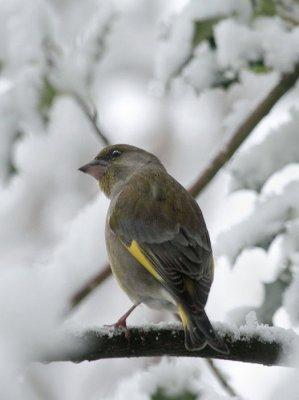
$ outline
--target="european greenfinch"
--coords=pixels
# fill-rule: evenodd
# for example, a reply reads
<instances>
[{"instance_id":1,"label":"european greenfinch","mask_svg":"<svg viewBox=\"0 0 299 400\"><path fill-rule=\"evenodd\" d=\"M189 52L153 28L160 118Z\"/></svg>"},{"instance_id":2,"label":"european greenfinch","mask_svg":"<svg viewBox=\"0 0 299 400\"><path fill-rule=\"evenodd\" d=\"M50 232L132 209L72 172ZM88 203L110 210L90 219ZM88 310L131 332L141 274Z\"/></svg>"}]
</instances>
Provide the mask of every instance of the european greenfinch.
<instances>
[{"instance_id":1,"label":"european greenfinch","mask_svg":"<svg viewBox=\"0 0 299 400\"><path fill-rule=\"evenodd\" d=\"M201 211L197 203L189 193L169 174L156 156L139 148L124 144L119 144L106 147L91 162L78 169L96 178L101 189L110 200L106 221L105 235L108 254L112 271L122 289L125 291L134 304L128 312L118 321L117 325L126 327L126 319L133 309L141 303L156 309L164 309L179 313L185 332L185 347L189 350L200 350L207 344L217 351L224 353L228 352L227 346L216 334L204 310L213 278L214 270L211 245L208 231Z\"/></svg>"}]
</instances>

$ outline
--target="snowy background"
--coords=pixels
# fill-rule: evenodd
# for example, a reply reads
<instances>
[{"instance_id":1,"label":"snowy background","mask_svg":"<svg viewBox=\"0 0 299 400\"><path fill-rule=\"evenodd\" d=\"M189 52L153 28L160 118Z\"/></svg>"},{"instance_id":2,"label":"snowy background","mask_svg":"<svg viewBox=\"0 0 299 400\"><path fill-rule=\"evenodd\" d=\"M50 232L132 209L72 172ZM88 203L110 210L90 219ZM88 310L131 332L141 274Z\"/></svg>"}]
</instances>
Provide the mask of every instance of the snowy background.
<instances>
[{"instance_id":1,"label":"snowy background","mask_svg":"<svg viewBox=\"0 0 299 400\"><path fill-rule=\"evenodd\" d=\"M196 179L215 153L224 147L228 138L278 81L282 73L290 72L299 58L299 3L295 0L210 0L173 0L169 1L149 0L0 0L0 368L1 398L9 400L154 399L162 391L181 400L180 393L192 393L194 398L208 400L229 398L203 359L117 359L78 364L62 363L28 365L27 361L46 346L61 326L71 329L113 323L131 304L112 278L108 279L72 311L70 306L72 296L107 263L103 234L104 220L108 203L93 181L76 170L93 157L104 145L89 118L97 110L97 124L112 143L129 143L150 150L161 159L171 174L187 187ZM198 199L211 234L216 260L215 280L210 295L207 311L212 321L222 321L234 326L266 324L299 330L299 87L298 83L261 122L246 142ZM275 367L265 367L242 363L217 361L217 365L241 399L257 400L285 398L299 399L298 371ZM129 324L143 324L173 319L170 315L149 310L142 305L129 319Z\"/></svg>"}]
</instances>

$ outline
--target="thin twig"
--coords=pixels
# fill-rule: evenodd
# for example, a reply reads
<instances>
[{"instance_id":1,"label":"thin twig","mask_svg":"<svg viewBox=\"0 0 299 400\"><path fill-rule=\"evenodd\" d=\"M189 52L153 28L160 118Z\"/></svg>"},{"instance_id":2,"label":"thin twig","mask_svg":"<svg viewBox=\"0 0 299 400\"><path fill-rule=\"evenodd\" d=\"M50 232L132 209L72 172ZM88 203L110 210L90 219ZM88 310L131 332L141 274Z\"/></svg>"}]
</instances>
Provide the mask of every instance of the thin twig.
<instances>
[{"instance_id":1,"label":"thin twig","mask_svg":"<svg viewBox=\"0 0 299 400\"><path fill-rule=\"evenodd\" d=\"M111 274L110 264L109 266L109 264L102 268L102 269L97 275L89 280L82 288L78 290L72 298L71 301L71 307L73 308L75 307L84 299L98 286L108 278Z\"/></svg>"},{"instance_id":2,"label":"thin twig","mask_svg":"<svg viewBox=\"0 0 299 400\"><path fill-rule=\"evenodd\" d=\"M193 58L194 56L193 51L188 55L187 55L185 59L180 63L176 69L168 78L165 84L165 86L168 90L170 87L170 85L173 80L181 74L183 70L190 62Z\"/></svg>"},{"instance_id":3,"label":"thin twig","mask_svg":"<svg viewBox=\"0 0 299 400\"><path fill-rule=\"evenodd\" d=\"M88 119L91 123L94 129L104 143L104 144L109 146L110 142L108 139L103 133L99 127L97 121L98 114L96 108L92 110L90 110L88 106L79 95L74 94L73 96L76 101Z\"/></svg>"},{"instance_id":4,"label":"thin twig","mask_svg":"<svg viewBox=\"0 0 299 400\"><path fill-rule=\"evenodd\" d=\"M238 395L223 375L219 368L217 367L216 366L214 362L211 358L207 358L206 361L209 366L214 374L214 375L220 384L230 397L231 396L238 398L240 400L242 400L241 399L240 395Z\"/></svg>"},{"instance_id":5,"label":"thin twig","mask_svg":"<svg viewBox=\"0 0 299 400\"><path fill-rule=\"evenodd\" d=\"M195 197L206 187L227 161L229 161L236 151L262 119L266 116L281 97L290 89L294 86L299 76L299 62L294 68L293 72L283 75L281 79L275 87L270 92L266 97L248 117L231 137L229 141L225 145L223 149L221 149L211 161L208 166L194 183L188 191Z\"/></svg>"}]
</instances>

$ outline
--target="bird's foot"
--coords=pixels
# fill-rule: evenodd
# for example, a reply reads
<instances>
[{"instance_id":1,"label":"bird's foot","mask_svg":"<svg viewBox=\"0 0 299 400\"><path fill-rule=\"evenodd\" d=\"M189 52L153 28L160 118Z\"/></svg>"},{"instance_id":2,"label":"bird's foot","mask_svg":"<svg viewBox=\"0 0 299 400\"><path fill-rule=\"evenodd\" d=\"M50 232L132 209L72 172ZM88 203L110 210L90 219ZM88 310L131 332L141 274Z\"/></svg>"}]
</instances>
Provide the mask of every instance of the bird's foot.
<instances>
[{"instance_id":1,"label":"bird's foot","mask_svg":"<svg viewBox=\"0 0 299 400\"><path fill-rule=\"evenodd\" d=\"M121 329L124 331L125 335L125 336L128 340L130 336L130 332L128 328L127 327L126 321L129 316L132 312L140 303L136 303L115 323L111 325L104 325L108 327L113 327L116 329Z\"/></svg>"},{"instance_id":2,"label":"bird's foot","mask_svg":"<svg viewBox=\"0 0 299 400\"><path fill-rule=\"evenodd\" d=\"M127 328L126 318L122 317L120 319L113 324L105 325L107 327L113 327L115 329L119 329L123 330L127 339L130 337L130 333L128 327Z\"/></svg>"}]
</instances>

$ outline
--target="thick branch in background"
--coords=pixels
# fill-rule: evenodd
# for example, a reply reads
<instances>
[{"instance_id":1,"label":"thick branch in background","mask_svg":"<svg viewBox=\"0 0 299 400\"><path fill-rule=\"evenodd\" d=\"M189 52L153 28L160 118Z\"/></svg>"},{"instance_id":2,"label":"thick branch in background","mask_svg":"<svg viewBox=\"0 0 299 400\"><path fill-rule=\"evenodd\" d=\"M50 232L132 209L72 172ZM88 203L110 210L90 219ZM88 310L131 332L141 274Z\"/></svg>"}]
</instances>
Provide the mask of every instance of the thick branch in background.
<instances>
[{"instance_id":1,"label":"thick branch in background","mask_svg":"<svg viewBox=\"0 0 299 400\"><path fill-rule=\"evenodd\" d=\"M277 84L257 107L247 118L231 137L230 139L211 161L207 167L199 177L189 189L189 192L195 197L197 197L224 165L234 154L253 130L268 113L281 97L290 89L294 86L299 76L299 62L295 67L293 72L288 74L284 74ZM71 300L71 309L78 305L93 290L107 278L111 273L110 267L107 264L99 273L80 289L74 295ZM89 119L94 122L94 118Z\"/></svg>"},{"instance_id":2,"label":"thick branch in background","mask_svg":"<svg viewBox=\"0 0 299 400\"><path fill-rule=\"evenodd\" d=\"M73 361L71 362L93 361L105 358L171 356L210 358L261 364L269 366L291 366L296 364L295 346L299 344L299 338L293 331L264 326L255 329L243 327L238 330L233 330L228 327L223 328L217 332L229 346L230 354L220 354L208 346L200 351L187 351L184 345L184 331L181 325L176 324L144 326L129 328L129 335L120 329L105 327L84 332L80 335L65 337L59 342L53 343L54 348L38 360L42 362Z\"/></svg>"}]
</instances>

